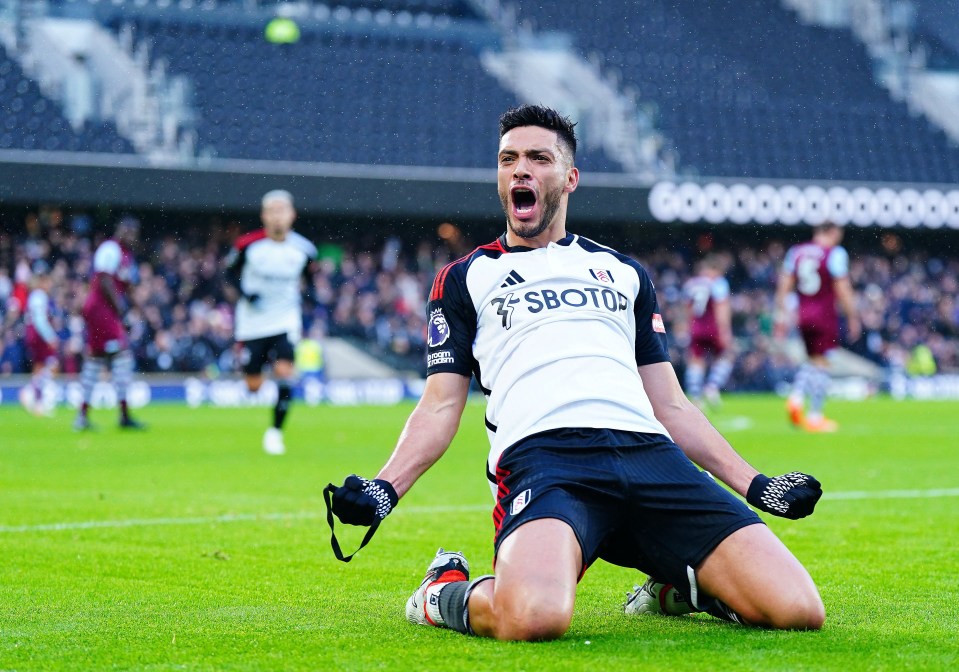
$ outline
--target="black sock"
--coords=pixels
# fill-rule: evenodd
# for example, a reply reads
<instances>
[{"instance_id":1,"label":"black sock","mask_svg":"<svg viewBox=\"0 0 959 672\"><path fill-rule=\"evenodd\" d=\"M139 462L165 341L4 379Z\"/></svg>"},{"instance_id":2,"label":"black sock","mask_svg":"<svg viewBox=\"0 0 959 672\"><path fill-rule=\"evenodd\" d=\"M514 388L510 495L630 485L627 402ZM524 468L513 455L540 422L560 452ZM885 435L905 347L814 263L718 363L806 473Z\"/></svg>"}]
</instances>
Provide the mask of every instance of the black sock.
<instances>
[{"instance_id":1,"label":"black sock","mask_svg":"<svg viewBox=\"0 0 959 672\"><path fill-rule=\"evenodd\" d=\"M278 429L282 428L287 413L292 399L292 389L287 381L282 381L278 383L278 397L277 402L274 408L274 421L273 426Z\"/></svg>"},{"instance_id":2,"label":"black sock","mask_svg":"<svg viewBox=\"0 0 959 672\"><path fill-rule=\"evenodd\" d=\"M722 602L718 600L714 600L714 604L705 611L713 616L721 619L742 625L746 624L745 623L742 618L726 605Z\"/></svg>"},{"instance_id":3,"label":"black sock","mask_svg":"<svg viewBox=\"0 0 959 672\"><path fill-rule=\"evenodd\" d=\"M470 583L466 581L459 581L450 583L438 592L440 614L447 627L464 634L468 633L466 614L467 610L466 597Z\"/></svg>"}]
</instances>

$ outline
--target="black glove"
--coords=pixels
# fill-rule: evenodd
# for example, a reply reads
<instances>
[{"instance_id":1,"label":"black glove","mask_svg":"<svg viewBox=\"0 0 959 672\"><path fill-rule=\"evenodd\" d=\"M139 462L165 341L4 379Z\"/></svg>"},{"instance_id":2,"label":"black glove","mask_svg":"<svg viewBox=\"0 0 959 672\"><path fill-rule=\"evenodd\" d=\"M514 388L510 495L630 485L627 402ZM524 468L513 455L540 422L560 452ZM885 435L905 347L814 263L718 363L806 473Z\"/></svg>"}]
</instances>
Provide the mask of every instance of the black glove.
<instances>
[{"instance_id":1,"label":"black glove","mask_svg":"<svg viewBox=\"0 0 959 672\"><path fill-rule=\"evenodd\" d=\"M790 473L772 478L759 474L753 479L748 489L746 497L748 503L765 512L791 519L803 518L813 513L816 504L823 494L820 482L812 476L799 472Z\"/></svg>"},{"instance_id":2,"label":"black glove","mask_svg":"<svg viewBox=\"0 0 959 672\"><path fill-rule=\"evenodd\" d=\"M384 519L398 503L398 497L392 485L387 481L379 479L369 480L351 474L345 479L344 484L332 493L332 510L343 524L370 526L377 519Z\"/></svg>"},{"instance_id":3,"label":"black glove","mask_svg":"<svg viewBox=\"0 0 959 672\"><path fill-rule=\"evenodd\" d=\"M244 292L242 295L243 298L249 302L251 306L255 306L259 302L260 298L260 293L248 293Z\"/></svg>"}]
</instances>

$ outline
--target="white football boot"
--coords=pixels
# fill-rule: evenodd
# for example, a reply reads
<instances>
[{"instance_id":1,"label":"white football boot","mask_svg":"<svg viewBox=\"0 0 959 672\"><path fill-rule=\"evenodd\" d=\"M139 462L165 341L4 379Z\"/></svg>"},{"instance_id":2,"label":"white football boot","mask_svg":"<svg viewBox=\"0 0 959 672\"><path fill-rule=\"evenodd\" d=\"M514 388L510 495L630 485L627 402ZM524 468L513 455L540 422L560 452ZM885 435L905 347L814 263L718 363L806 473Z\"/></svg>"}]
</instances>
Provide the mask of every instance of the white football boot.
<instances>
[{"instance_id":1,"label":"white football boot","mask_svg":"<svg viewBox=\"0 0 959 672\"><path fill-rule=\"evenodd\" d=\"M626 614L657 614L673 616L678 616L698 612L671 584L658 582L650 578L641 586L634 586L633 592L628 592L624 608Z\"/></svg>"},{"instance_id":2,"label":"white football boot","mask_svg":"<svg viewBox=\"0 0 959 672\"><path fill-rule=\"evenodd\" d=\"M433 625L439 627L446 627L439 613L438 593L443 584L458 581L469 581L469 565L463 554L459 552L447 552L441 547L437 552L417 590L409 598L406 605L406 616L411 623L421 625Z\"/></svg>"},{"instance_id":3,"label":"white football boot","mask_svg":"<svg viewBox=\"0 0 959 672\"><path fill-rule=\"evenodd\" d=\"M282 455L286 452L282 432L279 428L271 427L265 431L263 438L263 449L267 454L274 455Z\"/></svg>"}]
</instances>

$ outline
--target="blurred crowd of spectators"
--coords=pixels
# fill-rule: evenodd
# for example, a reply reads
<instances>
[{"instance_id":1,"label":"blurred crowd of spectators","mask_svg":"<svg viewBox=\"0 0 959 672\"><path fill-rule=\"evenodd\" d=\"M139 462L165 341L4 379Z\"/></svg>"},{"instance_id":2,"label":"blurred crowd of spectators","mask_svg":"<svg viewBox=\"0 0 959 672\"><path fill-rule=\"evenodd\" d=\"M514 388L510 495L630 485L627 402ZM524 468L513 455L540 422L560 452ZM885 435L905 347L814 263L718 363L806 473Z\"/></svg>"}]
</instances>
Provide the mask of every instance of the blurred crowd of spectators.
<instances>
[{"instance_id":1,"label":"blurred crowd of spectators","mask_svg":"<svg viewBox=\"0 0 959 672\"><path fill-rule=\"evenodd\" d=\"M140 372L202 372L211 376L236 370L233 336L233 309L223 288L223 261L235 237L244 232L236 223L171 234L152 235L141 230L137 281L129 295L129 309L125 319ZM421 372L424 360L426 295L436 271L452 259L449 246L420 241L404 246L398 238L388 238L371 251L357 250L346 244L320 244L321 257L316 266L310 300L304 303L305 334L320 341L327 335L349 338L398 368ZM61 370L68 374L78 372L83 352L83 321L80 313L87 291L93 253L106 234L94 234L85 217L64 218L58 209L43 209L27 216L21 233L0 229L0 375L27 372L23 314L34 268L39 262L52 270L52 324L61 337Z\"/></svg>"},{"instance_id":2,"label":"blurred crowd of spectators","mask_svg":"<svg viewBox=\"0 0 959 672\"><path fill-rule=\"evenodd\" d=\"M328 335L349 338L397 368L422 374L424 368L426 298L436 271L470 247L463 240L404 240L389 236L362 249L317 240L322 254L313 278L312 300L304 304L305 334L320 341ZM177 234L141 235L139 279L132 293L127 321L139 372L200 372L211 377L236 370L231 307L223 290L223 259L241 228L235 223ZM919 253L853 252L850 276L858 293L865 334L850 349L884 367L908 369L916 350L923 347L939 371L959 371L959 259ZM56 208L46 208L27 216L22 228L3 227L0 238L0 376L29 371L23 344L23 311L33 268L40 261L53 270L53 324L61 337L61 369L68 374L78 372L83 352L81 307L86 294L93 252L104 234L94 234L89 220L81 216L66 217ZM795 365L772 339L773 289L786 244L772 239L726 252L739 357L729 388L741 390L771 390L790 377ZM685 335L681 290L694 261L686 248L660 247L635 252L655 281L670 340L674 364L683 368Z\"/></svg>"},{"instance_id":3,"label":"blurred crowd of spectators","mask_svg":"<svg viewBox=\"0 0 959 672\"><path fill-rule=\"evenodd\" d=\"M909 253L851 252L850 277L857 294L857 300L864 331L858 340L845 342L847 349L887 370L898 370L913 374L959 371L959 258L938 256L924 249ZM789 352L773 340L774 287L788 245L777 239L752 247L742 247L722 253L727 259L733 317L733 330L739 354L729 387L743 391L769 391L791 379L796 366ZM681 287L690 272L691 262L681 253L660 246L650 254L638 256L653 276L670 336L673 362L682 366L684 347L688 338L685 332ZM931 362L925 366L916 367L916 360Z\"/></svg>"}]
</instances>

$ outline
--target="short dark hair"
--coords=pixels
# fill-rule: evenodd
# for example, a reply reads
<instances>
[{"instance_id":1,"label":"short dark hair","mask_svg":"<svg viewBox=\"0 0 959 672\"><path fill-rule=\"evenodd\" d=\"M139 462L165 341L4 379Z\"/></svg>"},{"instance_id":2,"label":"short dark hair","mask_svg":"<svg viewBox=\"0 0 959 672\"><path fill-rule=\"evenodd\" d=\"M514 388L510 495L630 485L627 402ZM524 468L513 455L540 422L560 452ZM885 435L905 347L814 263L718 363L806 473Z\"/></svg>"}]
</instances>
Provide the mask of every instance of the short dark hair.
<instances>
[{"instance_id":1,"label":"short dark hair","mask_svg":"<svg viewBox=\"0 0 959 672\"><path fill-rule=\"evenodd\" d=\"M577 143L575 132L576 123L572 121L555 110L544 106L526 104L519 107L508 109L500 118L500 138L514 128L526 126L535 126L555 131L560 139L570 152L571 157L575 158Z\"/></svg>"}]
</instances>

